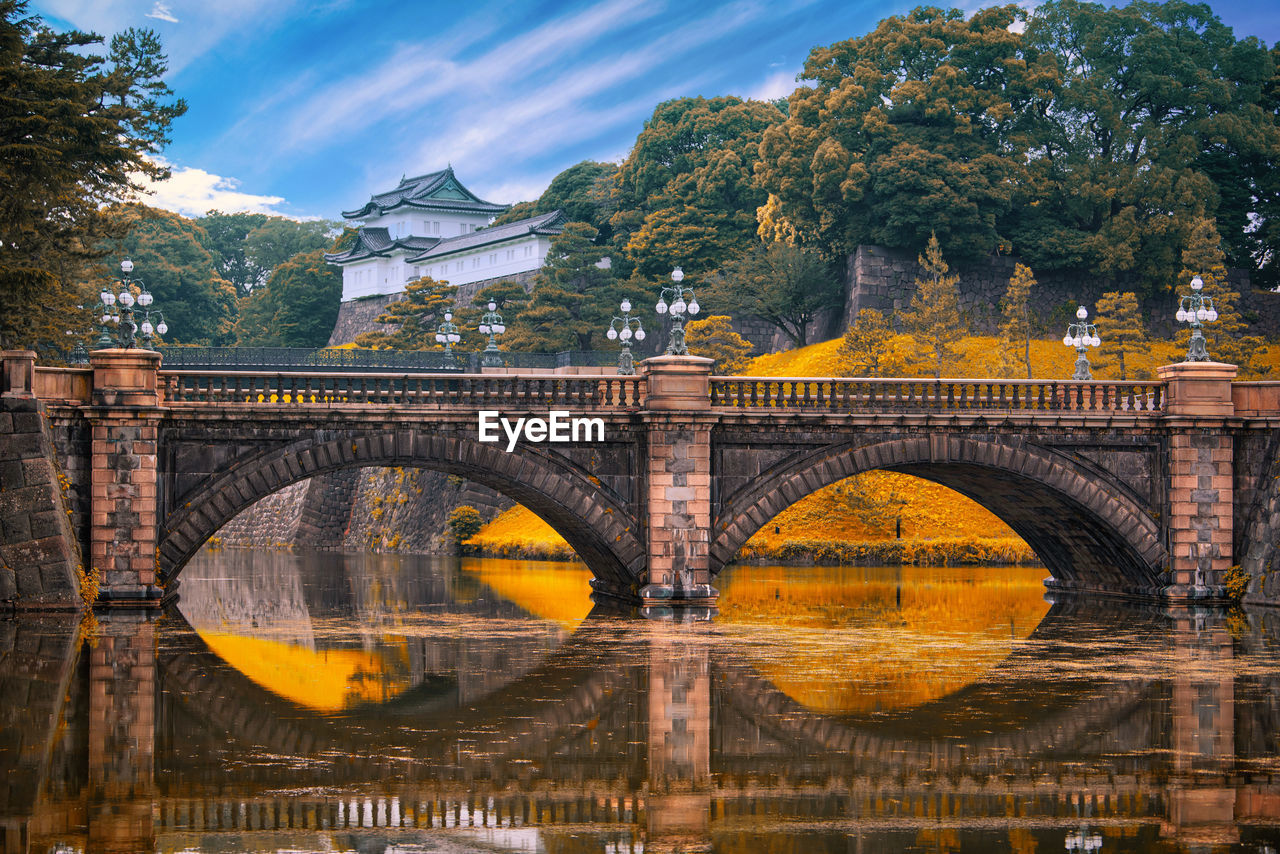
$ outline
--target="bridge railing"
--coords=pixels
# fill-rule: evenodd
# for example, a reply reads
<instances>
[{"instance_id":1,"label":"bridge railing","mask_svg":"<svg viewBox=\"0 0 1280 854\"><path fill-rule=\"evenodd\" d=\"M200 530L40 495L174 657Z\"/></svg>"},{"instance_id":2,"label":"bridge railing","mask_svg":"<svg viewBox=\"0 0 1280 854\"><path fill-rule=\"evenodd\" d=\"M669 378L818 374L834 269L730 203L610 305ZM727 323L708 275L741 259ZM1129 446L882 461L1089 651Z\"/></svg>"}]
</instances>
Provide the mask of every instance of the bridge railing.
<instances>
[{"instance_id":1,"label":"bridge railing","mask_svg":"<svg viewBox=\"0 0 1280 854\"><path fill-rule=\"evenodd\" d=\"M642 377L601 375L476 375L342 374L306 372L248 372L160 371L159 382L165 404L204 403L231 405L324 405L367 404L475 408L546 408L562 407L636 409L642 405L646 383Z\"/></svg>"},{"instance_id":2,"label":"bridge railing","mask_svg":"<svg viewBox=\"0 0 1280 854\"><path fill-rule=\"evenodd\" d=\"M943 411L1042 411L1141 414L1161 412L1164 400L1164 383L1150 382L922 379L884 379L749 377L711 377L711 406L744 409L786 409L841 412L878 411L930 412Z\"/></svg>"}]
</instances>

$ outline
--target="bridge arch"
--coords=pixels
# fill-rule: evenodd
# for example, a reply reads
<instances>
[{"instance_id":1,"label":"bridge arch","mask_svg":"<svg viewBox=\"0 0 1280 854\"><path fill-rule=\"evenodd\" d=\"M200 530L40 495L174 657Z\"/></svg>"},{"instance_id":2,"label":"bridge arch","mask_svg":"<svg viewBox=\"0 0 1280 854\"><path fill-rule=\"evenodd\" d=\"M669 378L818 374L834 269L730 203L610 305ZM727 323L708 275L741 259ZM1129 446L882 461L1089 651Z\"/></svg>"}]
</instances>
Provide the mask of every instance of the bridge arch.
<instances>
[{"instance_id":1,"label":"bridge arch","mask_svg":"<svg viewBox=\"0 0 1280 854\"><path fill-rule=\"evenodd\" d=\"M818 489L856 474L877 469L906 473L940 483L978 502L1003 520L1028 543L1050 571L1056 584L1074 589L1149 595L1159 593L1166 583L1160 578L1167 558L1159 524L1122 483L1074 458L1035 446L936 434L928 436L898 438L865 445L844 442L790 458L738 493L728 496L714 523L710 553L712 574L719 573L753 534L790 505Z\"/></svg>"},{"instance_id":2,"label":"bridge arch","mask_svg":"<svg viewBox=\"0 0 1280 854\"><path fill-rule=\"evenodd\" d=\"M295 482L340 469L396 466L425 468L462 476L502 493L532 510L559 532L591 569L598 583L613 593L634 595L641 583L646 557L641 526L624 503L569 459L527 446L514 453L455 434L402 430L393 432L325 431L281 447L245 455L181 499L181 506L171 508L162 524L158 546L158 576L164 586L175 580L188 560L220 527L253 503Z\"/></svg>"}]
</instances>

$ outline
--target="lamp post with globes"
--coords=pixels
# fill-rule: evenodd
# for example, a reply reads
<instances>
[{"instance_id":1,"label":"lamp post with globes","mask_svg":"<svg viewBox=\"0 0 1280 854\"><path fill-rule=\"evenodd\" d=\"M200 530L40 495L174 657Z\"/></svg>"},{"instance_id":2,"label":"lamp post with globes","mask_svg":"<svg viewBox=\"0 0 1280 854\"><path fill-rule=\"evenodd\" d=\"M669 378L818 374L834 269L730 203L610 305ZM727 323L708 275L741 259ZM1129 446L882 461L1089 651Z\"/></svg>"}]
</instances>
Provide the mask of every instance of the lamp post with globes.
<instances>
[{"instance_id":1,"label":"lamp post with globes","mask_svg":"<svg viewBox=\"0 0 1280 854\"><path fill-rule=\"evenodd\" d=\"M497 304L491 300L487 305L488 310L481 318L478 330L481 334L488 335L488 341L481 358L481 367L497 368L504 366L504 360L496 344L495 336L505 333L505 327L502 316L497 312Z\"/></svg>"},{"instance_id":2,"label":"lamp post with globes","mask_svg":"<svg viewBox=\"0 0 1280 854\"><path fill-rule=\"evenodd\" d=\"M1191 331L1188 353L1185 362L1211 361L1207 351L1206 340L1202 332L1202 324L1218 320L1218 313L1214 307L1212 298L1202 293L1203 279L1197 274L1190 282L1192 294L1180 297L1180 307L1176 314L1177 321L1189 324Z\"/></svg>"},{"instance_id":3,"label":"lamp post with globes","mask_svg":"<svg viewBox=\"0 0 1280 854\"><path fill-rule=\"evenodd\" d=\"M101 324L100 336L97 343L100 348L110 348L114 342L120 348L127 349L136 346L135 334L142 331L144 348L151 349L153 334L164 334L169 330L161 312L155 311L157 323L151 323L153 297L142 282L129 277L135 265L127 258L120 263L121 275L119 280L107 286L100 294L100 302L97 308ZM117 324L116 342L112 341L108 326L111 322ZM135 318L135 304L141 314L141 318ZM136 298L133 292L135 285L140 291ZM118 294L112 292L118 288Z\"/></svg>"},{"instance_id":4,"label":"lamp post with globes","mask_svg":"<svg viewBox=\"0 0 1280 854\"><path fill-rule=\"evenodd\" d=\"M438 326L435 336L436 342L444 345L444 351L447 355L452 353L452 345L459 342L461 338L458 327L452 322L453 316L451 311L444 312L444 319Z\"/></svg>"},{"instance_id":5,"label":"lamp post with globes","mask_svg":"<svg viewBox=\"0 0 1280 854\"><path fill-rule=\"evenodd\" d=\"M1094 324L1087 322L1088 311L1085 307L1079 306L1076 313L1077 322L1069 325L1063 344L1068 347L1074 347L1078 355L1072 380L1091 380L1092 376L1087 354L1088 347L1098 347L1101 342L1098 336Z\"/></svg>"},{"instance_id":6,"label":"lamp post with globes","mask_svg":"<svg viewBox=\"0 0 1280 854\"><path fill-rule=\"evenodd\" d=\"M637 341L643 341L646 336L639 317L633 317L630 313L632 305L628 299L624 298L620 305L622 315L613 317L606 335L609 340L620 340L622 348L618 361L618 375L635 375L634 360L631 351L631 342L633 338Z\"/></svg>"},{"instance_id":7,"label":"lamp post with globes","mask_svg":"<svg viewBox=\"0 0 1280 854\"><path fill-rule=\"evenodd\" d=\"M659 315L670 313L672 324L669 343L665 353L669 355L689 355L685 342L685 333L684 326L686 313L691 316L697 314L700 309L692 288L683 286L684 273L680 267L676 267L671 274L674 286L663 288L655 308Z\"/></svg>"}]
</instances>

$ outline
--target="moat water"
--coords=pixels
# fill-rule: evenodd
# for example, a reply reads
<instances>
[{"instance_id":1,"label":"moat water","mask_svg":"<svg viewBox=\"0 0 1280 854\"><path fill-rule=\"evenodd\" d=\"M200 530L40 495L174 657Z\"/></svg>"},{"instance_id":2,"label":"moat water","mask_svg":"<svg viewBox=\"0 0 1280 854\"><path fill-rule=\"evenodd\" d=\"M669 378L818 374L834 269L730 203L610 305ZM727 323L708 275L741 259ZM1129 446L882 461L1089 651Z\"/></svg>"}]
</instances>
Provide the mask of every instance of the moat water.
<instances>
[{"instance_id":1,"label":"moat water","mask_svg":"<svg viewBox=\"0 0 1280 854\"><path fill-rule=\"evenodd\" d=\"M710 620L647 619L592 604L584 566L558 563L226 550L202 553L183 573L178 606L157 614L113 612L88 621L59 616L0 620L0 823L4 852L594 852L1211 852L1280 850L1280 612L1161 611L1099 600L1045 601L1042 569L735 567L719 577L720 612Z\"/></svg>"}]
</instances>

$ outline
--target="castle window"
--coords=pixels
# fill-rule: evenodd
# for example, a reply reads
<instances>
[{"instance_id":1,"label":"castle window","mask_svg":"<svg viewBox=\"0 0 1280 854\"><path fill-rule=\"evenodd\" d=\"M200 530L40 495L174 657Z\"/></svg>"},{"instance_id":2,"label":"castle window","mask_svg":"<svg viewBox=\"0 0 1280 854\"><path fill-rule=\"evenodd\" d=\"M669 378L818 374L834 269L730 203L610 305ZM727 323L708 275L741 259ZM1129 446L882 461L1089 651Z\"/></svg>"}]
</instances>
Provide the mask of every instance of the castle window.
<instances>
[{"instance_id":1,"label":"castle window","mask_svg":"<svg viewBox=\"0 0 1280 854\"><path fill-rule=\"evenodd\" d=\"M492 265L496 264L498 258L497 253L492 253L489 257L489 264Z\"/></svg>"}]
</instances>

